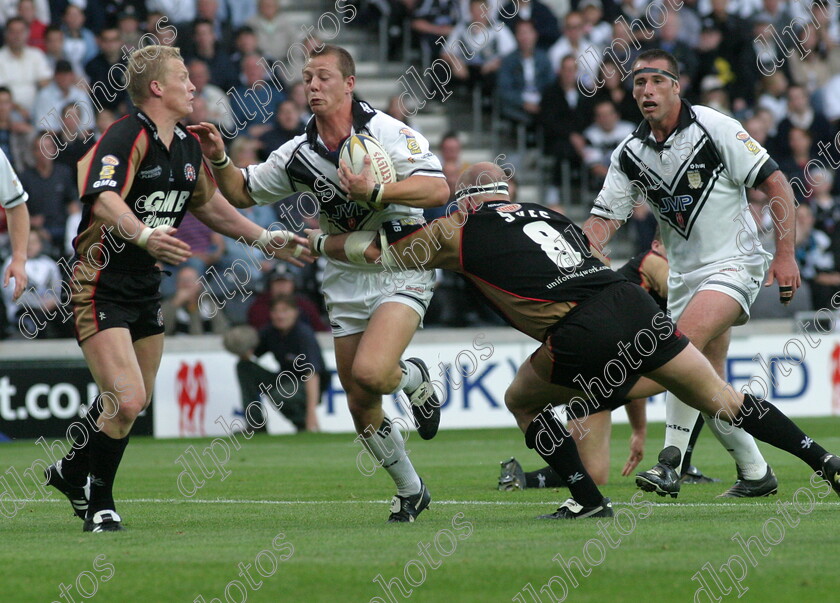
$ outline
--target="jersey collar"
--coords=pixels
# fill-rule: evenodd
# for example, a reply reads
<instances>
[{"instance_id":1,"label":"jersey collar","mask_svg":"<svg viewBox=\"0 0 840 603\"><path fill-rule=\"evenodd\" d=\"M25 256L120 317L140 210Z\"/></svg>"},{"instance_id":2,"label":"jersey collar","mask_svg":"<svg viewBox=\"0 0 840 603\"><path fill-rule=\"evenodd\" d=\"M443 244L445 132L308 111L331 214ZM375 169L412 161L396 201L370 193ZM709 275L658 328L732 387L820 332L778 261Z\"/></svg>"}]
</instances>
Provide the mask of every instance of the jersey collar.
<instances>
[{"instance_id":1,"label":"jersey collar","mask_svg":"<svg viewBox=\"0 0 840 603\"><path fill-rule=\"evenodd\" d=\"M316 119L314 114L308 121L305 127L305 132L308 144L312 150L322 157L338 165L337 153L329 151L323 144L318 141L318 135ZM377 112L366 102L353 98L351 107L353 132L358 132L363 129Z\"/></svg>"},{"instance_id":2,"label":"jersey collar","mask_svg":"<svg viewBox=\"0 0 840 603\"><path fill-rule=\"evenodd\" d=\"M136 109L136 115L139 120L150 133L154 141L162 145L166 148L162 141L160 139L157 127L151 119L140 109ZM174 133L177 138L181 140L185 139L188 135L185 129L178 123L176 123L174 129Z\"/></svg>"},{"instance_id":3,"label":"jersey collar","mask_svg":"<svg viewBox=\"0 0 840 603\"><path fill-rule=\"evenodd\" d=\"M649 123L645 120L642 121L633 133L634 137L639 139L644 144L652 148L658 152L671 146L669 142L675 133L688 127L696 121L696 116L690 103L686 99L681 99L681 108L676 129L662 142L657 142L652 135L652 131Z\"/></svg>"}]
</instances>

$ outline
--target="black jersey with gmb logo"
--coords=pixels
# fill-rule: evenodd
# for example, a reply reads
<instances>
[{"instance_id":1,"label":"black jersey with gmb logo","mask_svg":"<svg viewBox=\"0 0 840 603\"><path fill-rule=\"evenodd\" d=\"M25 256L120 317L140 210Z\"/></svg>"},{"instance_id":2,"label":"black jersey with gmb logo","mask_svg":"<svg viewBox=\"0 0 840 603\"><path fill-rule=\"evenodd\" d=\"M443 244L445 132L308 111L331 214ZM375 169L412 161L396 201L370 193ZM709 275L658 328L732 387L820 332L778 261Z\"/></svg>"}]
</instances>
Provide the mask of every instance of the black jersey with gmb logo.
<instances>
[{"instance_id":1,"label":"black jersey with gmb logo","mask_svg":"<svg viewBox=\"0 0 840 603\"><path fill-rule=\"evenodd\" d=\"M92 149L79 161L78 170L80 197L83 203L83 214L74 245L76 260L106 271L144 272L153 269L155 260L147 251L134 244L121 241L119 229L108 232L101 221L93 215L93 202L100 193L110 191L119 194L136 217L149 227L162 225L179 226L187 210L201 206L211 198L216 189L215 182L202 160L200 145L196 137L179 124L175 126L174 136L168 149L160 139L155 124L142 112L138 111L115 122ZM126 235L133 235L126 222Z\"/></svg>"}]
</instances>

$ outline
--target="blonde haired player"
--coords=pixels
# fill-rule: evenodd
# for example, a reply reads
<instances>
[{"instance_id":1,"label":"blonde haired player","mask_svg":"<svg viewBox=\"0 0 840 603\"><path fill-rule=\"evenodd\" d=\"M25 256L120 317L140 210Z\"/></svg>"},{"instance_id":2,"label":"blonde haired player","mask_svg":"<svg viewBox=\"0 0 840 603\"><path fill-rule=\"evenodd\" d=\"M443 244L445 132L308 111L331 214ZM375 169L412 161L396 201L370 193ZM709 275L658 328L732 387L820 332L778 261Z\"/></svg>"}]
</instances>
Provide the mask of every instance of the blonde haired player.
<instances>
[{"instance_id":1,"label":"blonde haired player","mask_svg":"<svg viewBox=\"0 0 840 603\"><path fill-rule=\"evenodd\" d=\"M218 233L264 247L266 252L300 265L300 238L281 231L268 231L243 217L221 196L203 162L199 142L177 121L190 114L195 90L177 47L148 46L129 55L130 81L127 89L138 111L115 122L79 163L79 191L85 209L74 244L75 253L72 300L76 337L101 394L94 413L97 426L78 439L73 450L45 471L48 483L68 496L77 515L84 519L84 531L103 532L124 529L113 498L114 481L136 415L149 405L163 347L164 332L159 289L161 275L155 264L157 260L176 265L191 257L188 245L172 236L187 211Z\"/></svg>"}]
</instances>

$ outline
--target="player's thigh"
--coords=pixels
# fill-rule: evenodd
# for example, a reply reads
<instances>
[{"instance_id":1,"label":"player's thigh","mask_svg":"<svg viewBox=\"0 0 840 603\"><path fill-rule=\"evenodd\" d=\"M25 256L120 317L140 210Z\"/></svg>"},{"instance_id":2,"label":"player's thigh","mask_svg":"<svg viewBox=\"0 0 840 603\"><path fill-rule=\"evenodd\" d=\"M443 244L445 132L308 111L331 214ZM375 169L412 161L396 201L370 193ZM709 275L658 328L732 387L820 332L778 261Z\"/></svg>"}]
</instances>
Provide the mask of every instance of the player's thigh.
<instances>
[{"instance_id":1,"label":"player's thigh","mask_svg":"<svg viewBox=\"0 0 840 603\"><path fill-rule=\"evenodd\" d=\"M694 295L677 321L677 328L690 339L697 348L703 351L711 341L727 333L743 313L743 309L739 302L727 294L713 290L701 290Z\"/></svg>"},{"instance_id":2,"label":"player's thigh","mask_svg":"<svg viewBox=\"0 0 840 603\"><path fill-rule=\"evenodd\" d=\"M412 307L398 302L384 302L375 309L357 347L354 363L354 373L361 373L378 375L394 369L419 326L421 317Z\"/></svg>"},{"instance_id":3,"label":"player's thigh","mask_svg":"<svg viewBox=\"0 0 840 603\"><path fill-rule=\"evenodd\" d=\"M125 328L110 328L94 334L81 343L82 352L93 377L103 395L103 414L114 417L118 412L136 416L144 407L147 395L145 383L142 372L131 338L129 330Z\"/></svg>"},{"instance_id":4,"label":"player's thigh","mask_svg":"<svg viewBox=\"0 0 840 603\"><path fill-rule=\"evenodd\" d=\"M140 370L142 375L146 397L144 407L149 405L154 387L157 373L161 362L164 343L164 334L157 334L140 339L135 341L133 345Z\"/></svg>"},{"instance_id":5,"label":"player's thigh","mask_svg":"<svg viewBox=\"0 0 840 603\"><path fill-rule=\"evenodd\" d=\"M718 376L706 357L694 345L689 345L664 365L646 374L646 376L660 383L685 403L705 413L714 416L721 408L734 415L740 405L740 396L731 386Z\"/></svg>"}]
</instances>

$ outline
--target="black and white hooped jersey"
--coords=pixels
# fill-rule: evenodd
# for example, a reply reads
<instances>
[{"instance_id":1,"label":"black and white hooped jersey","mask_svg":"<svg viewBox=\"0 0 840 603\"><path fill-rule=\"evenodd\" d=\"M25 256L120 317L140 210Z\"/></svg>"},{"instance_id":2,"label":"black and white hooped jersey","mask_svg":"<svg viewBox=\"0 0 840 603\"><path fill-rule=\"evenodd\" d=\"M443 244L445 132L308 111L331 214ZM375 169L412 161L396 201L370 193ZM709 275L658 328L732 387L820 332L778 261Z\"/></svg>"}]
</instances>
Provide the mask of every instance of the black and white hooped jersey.
<instances>
[{"instance_id":1,"label":"black and white hooped jersey","mask_svg":"<svg viewBox=\"0 0 840 603\"><path fill-rule=\"evenodd\" d=\"M634 205L647 201L658 218L672 272L685 273L715 262L756 254L770 255L758 244L757 228L747 205L746 187L753 187L763 165L770 159L767 151L748 134L737 121L705 106L692 106L684 100L677 128L663 143L657 143L646 120L614 150L604 186L596 198L591 214L609 219L624 220L630 218Z\"/></svg>"},{"instance_id":2,"label":"black and white hooped jersey","mask_svg":"<svg viewBox=\"0 0 840 603\"><path fill-rule=\"evenodd\" d=\"M328 150L319 137L314 116L308 122L304 133L285 143L273 151L266 162L242 169L253 201L260 205L274 203L299 192L312 192L317 200L320 210L320 229L332 234L361 230L376 230L384 222L396 219L422 216L422 210L397 204L388 204L382 212L365 209L349 199L340 188L338 174L338 152ZM414 175L444 177L439 159L430 151L428 142L421 134L386 114L375 110L366 103L354 100L352 134L363 133L376 138L388 153L394 165L398 182Z\"/></svg>"}]
</instances>

